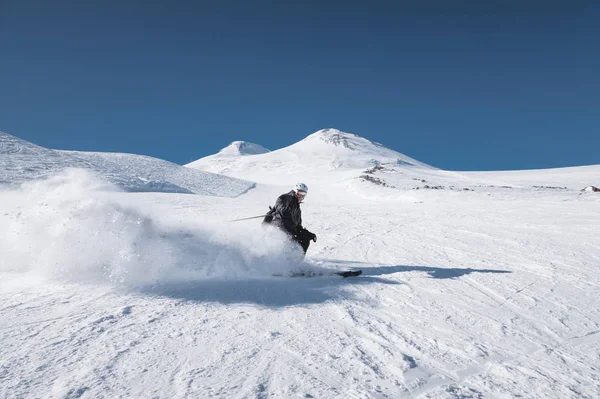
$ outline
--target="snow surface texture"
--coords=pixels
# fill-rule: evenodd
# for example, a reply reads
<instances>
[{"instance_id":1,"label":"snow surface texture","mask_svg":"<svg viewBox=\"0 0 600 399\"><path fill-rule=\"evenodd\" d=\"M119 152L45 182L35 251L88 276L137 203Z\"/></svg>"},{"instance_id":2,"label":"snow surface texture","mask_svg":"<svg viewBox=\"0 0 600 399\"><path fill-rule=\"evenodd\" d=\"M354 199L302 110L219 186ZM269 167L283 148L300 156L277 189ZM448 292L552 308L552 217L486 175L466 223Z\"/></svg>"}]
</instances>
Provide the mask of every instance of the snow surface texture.
<instances>
[{"instance_id":1,"label":"snow surface texture","mask_svg":"<svg viewBox=\"0 0 600 399\"><path fill-rule=\"evenodd\" d=\"M44 148L20 139L0 131L0 183L9 184L52 175L68 167L84 168L94 171L124 190L134 192L155 192L188 193L222 196L237 196L254 187L254 183L182 167L173 163L151 157L131 154L113 153L101 153L53 150Z\"/></svg>"},{"instance_id":2,"label":"snow surface texture","mask_svg":"<svg viewBox=\"0 0 600 399\"><path fill-rule=\"evenodd\" d=\"M290 180L284 185L260 185L238 198L150 193L126 193L87 171L71 170L47 180L33 181L0 193L0 397L89 398L207 398L483 398L593 398L600 396L600 306L597 294L600 284L600 195L579 190L600 180L600 166L537 171L455 173L425 167L387 164L347 169L341 174L324 163L307 182L310 191L302 207L305 226L319 236L302 263L279 232L261 228L258 220L230 223L231 218L259 215L295 182L281 166L278 181ZM364 277L283 278L271 276L299 268L364 269ZM262 182L277 175L257 166L242 173Z\"/></svg>"}]
</instances>

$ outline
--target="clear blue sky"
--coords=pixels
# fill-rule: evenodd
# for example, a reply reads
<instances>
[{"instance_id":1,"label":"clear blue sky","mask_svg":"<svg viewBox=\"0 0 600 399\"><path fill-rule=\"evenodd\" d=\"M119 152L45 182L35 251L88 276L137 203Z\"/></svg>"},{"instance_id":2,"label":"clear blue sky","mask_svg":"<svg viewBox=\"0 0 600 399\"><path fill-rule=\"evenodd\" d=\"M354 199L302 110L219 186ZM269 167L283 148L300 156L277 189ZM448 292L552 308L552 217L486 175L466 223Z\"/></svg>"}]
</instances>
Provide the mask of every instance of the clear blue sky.
<instances>
[{"instance_id":1,"label":"clear blue sky","mask_svg":"<svg viewBox=\"0 0 600 399\"><path fill-rule=\"evenodd\" d=\"M600 4L593 1L291 1L216 0L212 1L61 1L0 0L0 130L50 148L128 152L151 155L183 164L215 152L235 140L247 140L274 150L292 144L318 129L332 127L355 133L435 166L455 170L488 170L557 167L600 163Z\"/></svg>"}]
</instances>

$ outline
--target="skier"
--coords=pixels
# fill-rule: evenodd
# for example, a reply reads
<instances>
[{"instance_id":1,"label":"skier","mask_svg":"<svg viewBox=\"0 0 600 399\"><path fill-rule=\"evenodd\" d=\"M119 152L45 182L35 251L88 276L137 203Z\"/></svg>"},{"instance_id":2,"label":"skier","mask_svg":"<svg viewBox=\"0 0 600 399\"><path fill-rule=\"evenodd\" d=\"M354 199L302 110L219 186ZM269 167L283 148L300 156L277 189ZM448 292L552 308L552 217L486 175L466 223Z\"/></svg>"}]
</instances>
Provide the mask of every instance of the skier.
<instances>
[{"instance_id":1,"label":"skier","mask_svg":"<svg viewBox=\"0 0 600 399\"><path fill-rule=\"evenodd\" d=\"M317 242L317 236L311 232L302 227L302 222L300 204L305 197L308 189L304 183L299 183L295 185L294 189L287 193L279 196L274 207L269 207L270 211L265 216L262 223L275 225L289 235L291 239L299 244L302 248L305 255L310 244L310 240Z\"/></svg>"}]
</instances>

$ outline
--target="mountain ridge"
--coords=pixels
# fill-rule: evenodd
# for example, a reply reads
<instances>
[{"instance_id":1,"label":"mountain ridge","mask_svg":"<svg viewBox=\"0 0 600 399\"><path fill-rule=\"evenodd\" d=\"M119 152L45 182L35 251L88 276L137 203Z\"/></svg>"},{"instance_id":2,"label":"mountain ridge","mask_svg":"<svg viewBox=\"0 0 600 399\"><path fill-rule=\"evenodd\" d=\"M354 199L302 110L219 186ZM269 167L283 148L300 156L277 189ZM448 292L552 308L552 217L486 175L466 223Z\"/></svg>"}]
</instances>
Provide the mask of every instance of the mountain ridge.
<instances>
[{"instance_id":1,"label":"mountain ridge","mask_svg":"<svg viewBox=\"0 0 600 399\"><path fill-rule=\"evenodd\" d=\"M357 170L385 164L389 164L397 166L438 169L422 162L353 133L348 133L332 128L318 130L297 142L285 147L249 157L232 157L228 154L222 154L221 152L204 157L185 165L187 167L219 173L231 173L270 169L275 170L280 169L304 171L310 171Z\"/></svg>"},{"instance_id":2,"label":"mountain ridge","mask_svg":"<svg viewBox=\"0 0 600 399\"><path fill-rule=\"evenodd\" d=\"M234 197L242 194L254 187L255 183L208 172L187 168L169 161L144 155L106 152L65 151L45 148L4 132L0 133L0 183L11 185L35 179L48 177L68 168L90 169L123 190L131 192L165 192Z\"/></svg>"}]
</instances>

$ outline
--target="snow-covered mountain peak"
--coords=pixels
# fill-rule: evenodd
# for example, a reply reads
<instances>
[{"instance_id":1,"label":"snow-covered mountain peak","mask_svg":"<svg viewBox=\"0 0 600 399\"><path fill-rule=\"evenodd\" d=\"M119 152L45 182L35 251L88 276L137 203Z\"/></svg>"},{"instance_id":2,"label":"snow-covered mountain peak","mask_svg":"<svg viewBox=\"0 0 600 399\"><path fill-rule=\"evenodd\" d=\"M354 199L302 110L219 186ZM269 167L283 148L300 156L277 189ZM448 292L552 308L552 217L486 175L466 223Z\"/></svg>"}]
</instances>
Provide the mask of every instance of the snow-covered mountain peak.
<instances>
[{"instance_id":1,"label":"snow-covered mountain peak","mask_svg":"<svg viewBox=\"0 0 600 399\"><path fill-rule=\"evenodd\" d=\"M355 149L352 143L353 139L360 138L360 137L354 134L350 133L346 133L336 129L330 128L320 130L308 136L305 140L310 140L317 139L325 143L330 144L336 146L340 146L351 149Z\"/></svg>"},{"instance_id":2,"label":"snow-covered mountain peak","mask_svg":"<svg viewBox=\"0 0 600 399\"><path fill-rule=\"evenodd\" d=\"M320 142L337 147L344 148L365 154L385 154L389 156L390 152L398 153L395 151L390 149L379 143L372 141L353 133L343 132L337 129L332 128L322 129L310 135L299 143L308 142Z\"/></svg>"},{"instance_id":3,"label":"snow-covered mountain peak","mask_svg":"<svg viewBox=\"0 0 600 399\"><path fill-rule=\"evenodd\" d=\"M344 132L333 128L329 128L320 130L308 136L304 139L282 150L289 150L299 154L316 156L320 155L327 165L332 166L336 169L341 167L348 168L360 168L383 164L393 164L407 166L414 166L430 168L432 167L389 148L381 144L367 139L356 134Z\"/></svg>"},{"instance_id":4,"label":"snow-covered mountain peak","mask_svg":"<svg viewBox=\"0 0 600 399\"><path fill-rule=\"evenodd\" d=\"M229 156L235 156L254 155L266 153L270 152L269 150L257 144L252 143L244 141L235 141L231 143L231 144L219 151L219 154Z\"/></svg>"},{"instance_id":5,"label":"snow-covered mountain peak","mask_svg":"<svg viewBox=\"0 0 600 399\"><path fill-rule=\"evenodd\" d=\"M397 167L411 167L433 169L432 167L396 151L352 133L343 132L337 129L330 128L320 130L289 146L283 148L249 157L230 156L223 150L217 154L205 157L186 165L188 167L236 177L243 177L253 176L254 181L288 181L292 175L300 174L305 178L310 175L322 177L324 173L337 171L355 174L373 166L388 165L392 168ZM227 148L232 152L236 153L236 141Z\"/></svg>"},{"instance_id":6,"label":"snow-covered mountain peak","mask_svg":"<svg viewBox=\"0 0 600 399\"><path fill-rule=\"evenodd\" d=\"M321 142L338 147L346 148L352 150L358 150L363 144L369 143L375 146L381 146L379 145L352 133L343 132L337 129L331 128L326 129L322 129L310 135L300 142L310 142L314 141Z\"/></svg>"}]
</instances>

